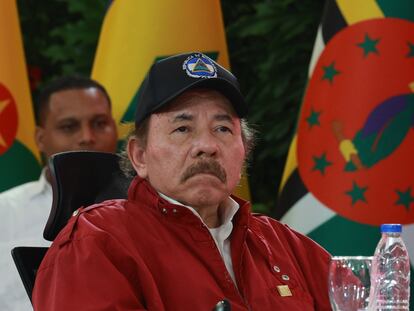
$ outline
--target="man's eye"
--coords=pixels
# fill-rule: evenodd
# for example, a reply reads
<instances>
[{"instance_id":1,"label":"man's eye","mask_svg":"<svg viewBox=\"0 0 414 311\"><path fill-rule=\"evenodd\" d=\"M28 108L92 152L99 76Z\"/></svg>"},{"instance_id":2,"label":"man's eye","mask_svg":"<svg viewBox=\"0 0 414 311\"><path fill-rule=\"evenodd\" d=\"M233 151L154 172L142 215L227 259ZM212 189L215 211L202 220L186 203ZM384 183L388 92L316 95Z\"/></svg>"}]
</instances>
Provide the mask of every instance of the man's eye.
<instances>
[{"instance_id":1,"label":"man's eye","mask_svg":"<svg viewBox=\"0 0 414 311\"><path fill-rule=\"evenodd\" d=\"M74 132L76 129L76 124L63 124L59 126L59 129L64 132Z\"/></svg>"},{"instance_id":2,"label":"man's eye","mask_svg":"<svg viewBox=\"0 0 414 311\"><path fill-rule=\"evenodd\" d=\"M96 120L93 125L95 128L99 128L100 129L104 128L108 125L108 121L106 120Z\"/></svg>"},{"instance_id":3,"label":"man's eye","mask_svg":"<svg viewBox=\"0 0 414 311\"><path fill-rule=\"evenodd\" d=\"M232 133L232 131L229 127L225 126L220 126L215 129L219 132L227 133L225 132Z\"/></svg>"},{"instance_id":4,"label":"man's eye","mask_svg":"<svg viewBox=\"0 0 414 311\"><path fill-rule=\"evenodd\" d=\"M185 133L189 131L189 128L185 126L181 126L179 127L174 130L174 132Z\"/></svg>"}]
</instances>

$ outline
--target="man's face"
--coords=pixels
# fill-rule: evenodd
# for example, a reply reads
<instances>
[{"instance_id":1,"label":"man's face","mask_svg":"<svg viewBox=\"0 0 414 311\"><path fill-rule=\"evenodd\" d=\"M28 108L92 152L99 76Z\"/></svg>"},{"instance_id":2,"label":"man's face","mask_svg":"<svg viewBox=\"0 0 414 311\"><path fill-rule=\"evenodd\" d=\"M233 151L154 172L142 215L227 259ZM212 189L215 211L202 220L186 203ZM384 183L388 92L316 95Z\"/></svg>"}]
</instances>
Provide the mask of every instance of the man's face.
<instances>
[{"instance_id":1,"label":"man's face","mask_svg":"<svg viewBox=\"0 0 414 311\"><path fill-rule=\"evenodd\" d=\"M75 89L59 91L51 95L49 103L49 108L45 115L43 126L38 126L36 130L36 141L40 151L48 157L55 153L66 151L79 150L87 150L107 152L115 152L117 143L117 133L115 123L112 117L109 104L104 94L96 88L89 88L85 89Z\"/></svg>"},{"instance_id":2,"label":"man's face","mask_svg":"<svg viewBox=\"0 0 414 311\"><path fill-rule=\"evenodd\" d=\"M154 114L150 117L147 141L146 147L140 147L134 139L129 145L129 154L135 169L140 177L147 178L153 187L158 191L184 204L194 207L217 206L228 197L237 185L240 178L245 156L245 151L241 135L240 121L228 100L218 92L210 90L190 90L178 97L162 112Z\"/></svg>"}]
</instances>

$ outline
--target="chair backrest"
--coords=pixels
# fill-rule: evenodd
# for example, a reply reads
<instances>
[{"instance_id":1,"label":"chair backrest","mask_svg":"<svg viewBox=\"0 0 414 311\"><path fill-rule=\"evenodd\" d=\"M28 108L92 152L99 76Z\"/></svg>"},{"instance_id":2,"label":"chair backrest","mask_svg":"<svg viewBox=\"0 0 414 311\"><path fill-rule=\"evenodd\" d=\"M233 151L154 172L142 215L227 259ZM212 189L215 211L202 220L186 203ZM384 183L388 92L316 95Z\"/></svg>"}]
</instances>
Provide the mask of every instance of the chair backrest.
<instances>
[{"instance_id":1,"label":"chair backrest","mask_svg":"<svg viewBox=\"0 0 414 311\"><path fill-rule=\"evenodd\" d=\"M103 201L107 199L123 198L127 198L127 192L131 179L126 177L121 171L119 165L119 158L116 154L87 151L62 152L51 157L49 164L52 179L53 201L48 220L43 233L44 238L52 242L63 227L64 227L74 211L82 206L86 206ZM33 247L19 246L12 249L12 256L27 293L31 301L37 270L48 248L46 247Z\"/></svg>"},{"instance_id":2,"label":"chair backrest","mask_svg":"<svg viewBox=\"0 0 414 311\"><path fill-rule=\"evenodd\" d=\"M26 247L20 246L12 249L11 254L27 294L31 301L33 291L36 274L39 266L42 260L48 249L47 247Z\"/></svg>"},{"instance_id":3,"label":"chair backrest","mask_svg":"<svg viewBox=\"0 0 414 311\"><path fill-rule=\"evenodd\" d=\"M52 241L66 224L74 211L80 207L89 205L103 201L107 199L123 198L127 198L127 192L131 179L128 178L121 172L119 164L119 156L115 154L109 153L86 151L70 151L56 154L49 159L49 166L52 179L53 201L50 213L43 235L45 239Z\"/></svg>"}]
</instances>

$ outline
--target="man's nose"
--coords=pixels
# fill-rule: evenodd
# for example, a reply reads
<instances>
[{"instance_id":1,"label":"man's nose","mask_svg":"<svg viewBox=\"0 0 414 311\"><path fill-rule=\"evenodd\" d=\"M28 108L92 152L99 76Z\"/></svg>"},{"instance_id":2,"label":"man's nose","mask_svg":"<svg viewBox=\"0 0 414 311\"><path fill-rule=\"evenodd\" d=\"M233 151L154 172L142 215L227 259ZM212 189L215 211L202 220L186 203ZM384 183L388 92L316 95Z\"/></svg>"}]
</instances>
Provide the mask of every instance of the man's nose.
<instances>
[{"instance_id":1,"label":"man's nose","mask_svg":"<svg viewBox=\"0 0 414 311\"><path fill-rule=\"evenodd\" d=\"M197 135L194 138L192 153L191 153L193 157L200 157L202 156L213 157L217 156L219 149L217 139L212 133L208 132L204 132Z\"/></svg>"},{"instance_id":2,"label":"man's nose","mask_svg":"<svg viewBox=\"0 0 414 311\"><path fill-rule=\"evenodd\" d=\"M79 144L83 147L87 147L93 145L96 141L96 137L93 128L92 129L89 125L85 125L81 127L80 139Z\"/></svg>"}]
</instances>

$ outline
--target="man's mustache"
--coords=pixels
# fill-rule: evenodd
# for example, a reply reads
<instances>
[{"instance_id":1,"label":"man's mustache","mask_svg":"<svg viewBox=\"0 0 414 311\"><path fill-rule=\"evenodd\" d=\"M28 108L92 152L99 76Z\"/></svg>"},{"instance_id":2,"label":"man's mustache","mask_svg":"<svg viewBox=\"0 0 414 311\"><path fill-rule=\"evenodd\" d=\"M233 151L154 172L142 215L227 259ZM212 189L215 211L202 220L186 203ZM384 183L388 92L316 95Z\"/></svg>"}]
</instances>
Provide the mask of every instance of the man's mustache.
<instances>
[{"instance_id":1,"label":"man's mustache","mask_svg":"<svg viewBox=\"0 0 414 311\"><path fill-rule=\"evenodd\" d=\"M190 178L197 174L210 174L216 176L221 182L225 183L227 179L226 173L224 169L217 161L213 160L207 160L209 161L203 160L205 161L200 161L188 167L185 171L181 178L181 182L184 182Z\"/></svg>"}]
</instances>

